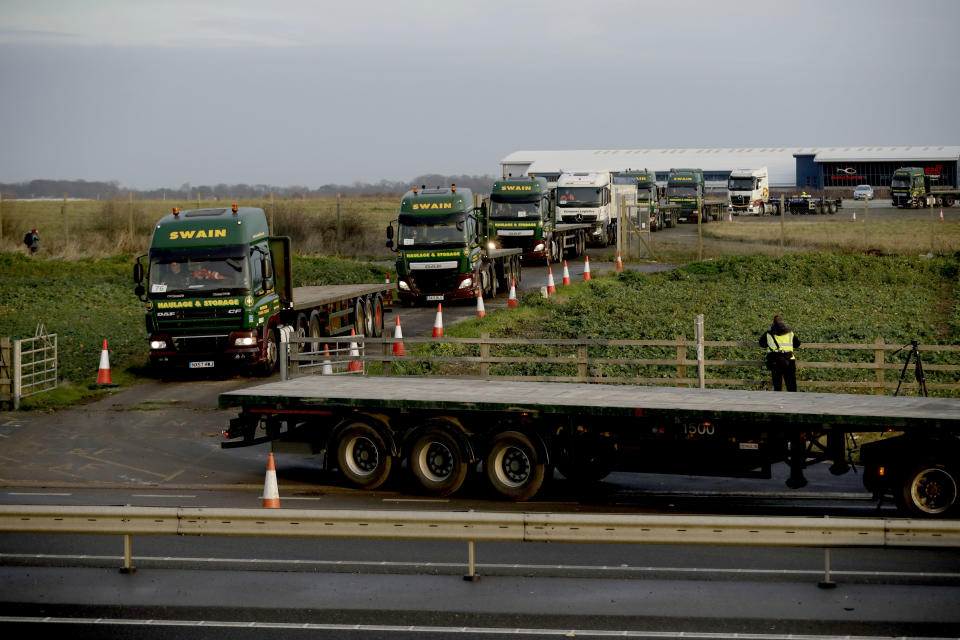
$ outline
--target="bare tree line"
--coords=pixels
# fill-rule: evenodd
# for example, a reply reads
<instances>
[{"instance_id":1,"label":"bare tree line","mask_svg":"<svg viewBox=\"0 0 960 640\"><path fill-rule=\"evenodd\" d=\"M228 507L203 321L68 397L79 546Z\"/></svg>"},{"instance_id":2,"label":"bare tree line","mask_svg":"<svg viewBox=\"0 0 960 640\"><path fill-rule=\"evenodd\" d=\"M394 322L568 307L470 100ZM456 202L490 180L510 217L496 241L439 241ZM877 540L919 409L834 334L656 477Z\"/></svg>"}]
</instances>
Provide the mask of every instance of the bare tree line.
<instances>
[{"instance_id":1,"label":"bare tree line","mask_svg":"<svg viewBox=\"0 0 960 640\"><path fill-rule=\"evenodd\" d=\"M199 193L201 199L255 199L273 196L279 198L321 197L339 194L344 195L399 195L414 186L425 185L429 187L446 186L453 184L480 192L488 192L495 178L491 175L457 175L423 174L408 182L383 180L375 183L355 182L349 185L327 184L314 188L301 185L237 184L193 185L189 182L176 187L166 187L151 189L134 189L121 186L118 181L97 181L40 179L15 183L0 183L0 193L5 199L56 198L64 197L106 200L128 197L131 192L136 199L147 200L176 199L195 199Z\"/></svg>"}]
</instances>

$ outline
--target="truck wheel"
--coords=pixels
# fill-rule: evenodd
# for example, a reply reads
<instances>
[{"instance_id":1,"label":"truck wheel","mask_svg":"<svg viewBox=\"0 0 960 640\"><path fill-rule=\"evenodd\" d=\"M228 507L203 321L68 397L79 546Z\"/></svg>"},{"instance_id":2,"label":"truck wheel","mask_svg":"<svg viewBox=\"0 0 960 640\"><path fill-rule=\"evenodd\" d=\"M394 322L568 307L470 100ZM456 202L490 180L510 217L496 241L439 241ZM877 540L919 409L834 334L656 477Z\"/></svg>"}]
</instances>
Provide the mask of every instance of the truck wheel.
<instances>
[{"instance_id":1,"label":"truck wheel","mask_svg":"<svg viewBox=\"0 0 960 640\"><path fill-rule=\"evenodd\" d=\"M367 297L363 299L364 311L364 335L368 337L373 337L375 333L374 328L373 303L371 297Z\"/></svg>"},{"instance_id":2,"label":"truck wheel","mask_svg":"<svg viewBox=\"0 0 960 640\"><path fill-rule=\"evenodd\" d=\"M507 431L497 435L487 456L484 465L488 479L495 490L505 497L518 501L527 500L535 495L544 482L546 466L535 446L526 435L515 431Z\"/></svg>"},{"instance_id":3,"label":"truck wheel","mask_svg":"<svg viewBox=\"0 0 960 640\"><path fill-rule=\"evenodd\" d=\"M468 468L463 451L456 439L444 430L432 428L416 439L410 451L409 466L420 486L431 495L444 496L451 495L460 489L467 476Z\"/></svg>"},{"instance_id":4,"label":"truck wheel","mask_svg":"<svg viewBox=\"0 0 960 640\"><path fill-rule=\"evenodd\" d=\"M298 339L308 338L310 329L309 324L309 319L305 313L299 313L296 318L295 334ZM297 346L297 353L303 353L309 351L309 345L305 342L300 342Z\"/></svg>"},{"instance_id":5,"label":"truck wheel","mask_svg":"<svg viewBox=\"0 0 960 640\"><path fill-rule=\"evenodd\" d=\"M915 516L928 517L942 516L957 507L958 491L958 475L956 471L936 462L924 462L913 467L904 475L900 489L895 495L895 500L899 508Z\"/></svg>"},{"instance_id":6,"label":"truck wheel","mask_svg":"<svg viewBox=\"0 0 960 640\"><path fill-rule=\"evenodd\" d=\"M373 489L383 484L387 479L392 467L392 458L384 440L375 428L365 422L357 421L347 426L340 435L337 448L337 462L342 473L350 482L364 489Z\"/></svg>"},{"instance_id":7,"label":"truck wheel","mask_svg":"<svg viewBox=\"0 0 960 640\"><path fill-rule=\"evenodd\" d=\"M268 328L264 339L264 355L265 359L259 368L258 374L263 377L271 376L276 370L279 360L279 354L278 341L276 331Z\"/></svg>"},{"instance_id":8,"label":"truck wheel","mask_svg":"<svg viewBox=\"0 0 960 640\"><path fill-rule=\"evenodd\" d=\"M324 328L322 324L318 313L312 313L309 322L309 336L312 338L320 338L324 333ZM311 350L316 350L317 344L311 344Z\"/></svg>"},{"instance_id":9,"label":"truck wheel","mask_svg":"<svg viewBox=\"0 0 960 640\"><path fill-rule=\"evenodd\" d=\"M367 323L366 319L367 315L364 303L362 299L358 299L355 304L354 313L354 329L357 335L367 336L368 335L365 331Z\"/></svg>"}]
</instances>

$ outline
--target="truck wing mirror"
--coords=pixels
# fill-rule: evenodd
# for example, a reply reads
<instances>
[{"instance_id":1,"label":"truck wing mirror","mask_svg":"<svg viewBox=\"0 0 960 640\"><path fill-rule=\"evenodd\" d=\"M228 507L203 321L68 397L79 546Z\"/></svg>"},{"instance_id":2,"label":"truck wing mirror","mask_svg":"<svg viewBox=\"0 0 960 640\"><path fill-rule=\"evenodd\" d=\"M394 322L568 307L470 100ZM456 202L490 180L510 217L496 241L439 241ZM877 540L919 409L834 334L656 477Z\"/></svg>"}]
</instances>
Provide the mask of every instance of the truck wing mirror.
<instances>
[{"instance_id":1,"label":"truck wing mirror","mask_svg":"<svg viewBox=\"0 0 960 640\"><path fill-rule=\"evenodd\" d=\"M394 230L392 225L388 225L386 229L386 235L387 239L392 241L392 240L394 236ZM392 242L387 245L389 246L392 245Z\"/></svg>"},{"instance_id":2,"label":"truck wing mirror","mask_svg":"<svg viewBox=\"0 0 960 640\"><path fill-rule=\"evenodd\" d=\"M386 248L393 250L394 244L392 239L388 239L385 244Z\"/></svg>"},{"instance_id":3,"label":"truck wing mirror","mask_svg":"<svg viewBox=\"0 0 960 640\"><path fill-rule=\"evenodd\" d=\"M143 282L144 275L144 271L143 266L139 261L133 264L133 278L134 282L139 283Z\"/></svg>"}]
</instances>

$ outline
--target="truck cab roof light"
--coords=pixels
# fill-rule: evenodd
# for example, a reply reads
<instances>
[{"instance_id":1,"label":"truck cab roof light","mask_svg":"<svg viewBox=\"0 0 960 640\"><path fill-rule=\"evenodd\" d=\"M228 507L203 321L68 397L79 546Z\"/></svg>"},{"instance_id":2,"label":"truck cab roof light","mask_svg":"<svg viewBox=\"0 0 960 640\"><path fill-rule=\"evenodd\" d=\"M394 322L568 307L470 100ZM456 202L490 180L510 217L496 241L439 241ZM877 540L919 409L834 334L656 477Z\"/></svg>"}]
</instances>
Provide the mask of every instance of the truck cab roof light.
<instances>
[{"instance_id":1,"label":"truck cab roof light","mask_svg":"<svg viewBox=\"0 0 960 640\"><path fill-rule=\"evenodd\" d=\"M172 210L172 214L176 217L179 215L180 211L178 207L173 207Z\"/></svg>"},{"instance_id":2,"label":"truck cab roof light","mask_svg":"<svg viewBox=\"0 0 960 640\"><path fill-rule=\"evenodd\" d=\"M413 191L414 195L418 195L418 189L417 187L413 187Z\"/></svg>"},{"instance_id":3,"label":"truck cab roof light","mask_svg":"<svg viewBox=\"0 0 960 640\"><path fill-rule=\"evenodd\" d=\"M451 192L454 193L456 192L456 186L455 184L451 184Z\"/></svg>"},{"instance_id":4,"label":"truck cab roof light","mask_svg":"<svg viewBox=\"0 0 960 640\"><path fill-rule=\"evenodd\" d=\"M237 204L233 204L231 208L233 213L237 213L238 211L238 206Z\"/></svg>"}]
</instances>

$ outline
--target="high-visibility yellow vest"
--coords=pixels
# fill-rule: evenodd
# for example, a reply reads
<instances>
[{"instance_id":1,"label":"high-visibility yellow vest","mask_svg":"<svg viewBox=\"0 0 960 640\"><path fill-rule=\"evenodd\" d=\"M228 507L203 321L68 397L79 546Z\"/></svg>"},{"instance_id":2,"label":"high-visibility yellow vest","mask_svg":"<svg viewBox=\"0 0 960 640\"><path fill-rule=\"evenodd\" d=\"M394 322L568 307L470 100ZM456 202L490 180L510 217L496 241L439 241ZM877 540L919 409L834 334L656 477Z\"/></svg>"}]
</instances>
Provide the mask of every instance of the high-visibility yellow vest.
<instances>
[{"instance_id":1,"label":"high-visibility yellow vest","mask_svg":"<svg viewBox=\"0 0 960 640\"><path fill-rule=\"evenodd\" d=\"M768 332L767 335L767 340L768 346L771 351L775 351L779 348L780 351L789 353L790 359L794 359L793 350L794 333L792 331L784 335L778 336Z\"/></svg>"}]
</instances>

